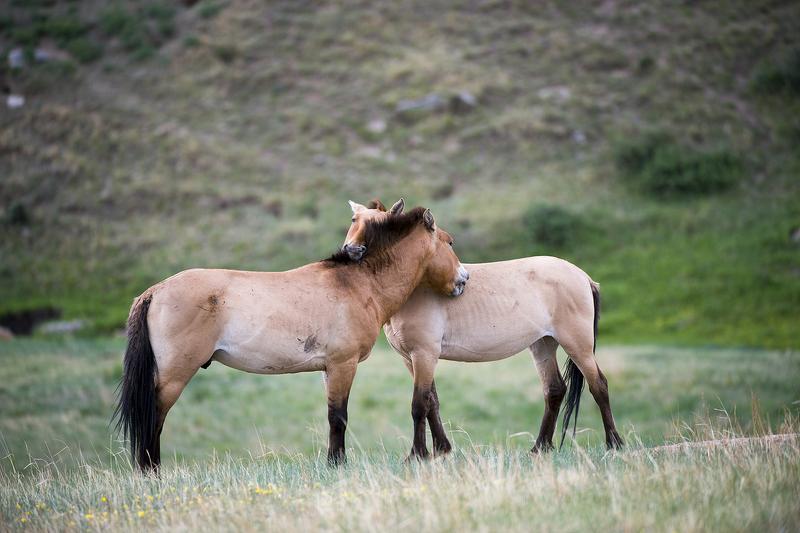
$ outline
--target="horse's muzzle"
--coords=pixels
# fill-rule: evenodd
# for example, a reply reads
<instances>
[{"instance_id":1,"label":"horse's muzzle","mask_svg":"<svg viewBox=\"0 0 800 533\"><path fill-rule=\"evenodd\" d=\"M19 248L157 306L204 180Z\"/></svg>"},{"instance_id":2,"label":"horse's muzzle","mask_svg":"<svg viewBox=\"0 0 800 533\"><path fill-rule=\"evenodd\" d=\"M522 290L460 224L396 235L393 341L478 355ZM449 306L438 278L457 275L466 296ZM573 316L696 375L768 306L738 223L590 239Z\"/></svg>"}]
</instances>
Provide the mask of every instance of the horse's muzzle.
<instances>
[{"instance_id":1,"label":"horse's muzzle","mask_svg":"<svg viewBox=\"0 0 800 533\"><path fill-rule=\"evenodd\" d=\"M464 292L466 284L469 279L469 272L462 266L464 265L459 265L458 273L456 279L454 283L454 288L452 292L451 291L451 296L460 296Z\"/></svg>"},{"instance_id":2,"label":"horse's muzzle","mask_svg":"<svg viewBox=\"0 0 800 533\"><path fill-rule=\"evenodd\" d=\"M366 246L360 245L345 244L342 249L346 253L347 253L349 258L354 261L360 261L363 257L366 251Z\"/></svg>"}]
</instances>

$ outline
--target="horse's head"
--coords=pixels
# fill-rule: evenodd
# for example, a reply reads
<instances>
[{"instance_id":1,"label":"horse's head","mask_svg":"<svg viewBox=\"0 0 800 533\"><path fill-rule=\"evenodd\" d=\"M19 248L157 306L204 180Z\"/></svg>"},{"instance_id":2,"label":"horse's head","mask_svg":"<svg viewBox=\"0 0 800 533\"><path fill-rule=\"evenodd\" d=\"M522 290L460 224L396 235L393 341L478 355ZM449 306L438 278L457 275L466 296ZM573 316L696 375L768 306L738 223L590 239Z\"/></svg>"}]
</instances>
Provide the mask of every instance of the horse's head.
<instances>
[{"instance_id":1,"label":"horse's head","mask_svg":"<svg viewBox=\"0 0 800 533\"><path fill-rule=\"evenodd\" d=\"M427 232L430 248L430 260L427 265L421 284L427 285L437 292L458 297L463 293L469 274L458 258L453 249L453 240L449 233L437 226L430 210L418 208L407 214L403 214L404 200L400 199L388 211L379 200L373 200L366 206L350 201L353 217L342 249L353 261L358 261L365 257L369 252L371 230L376 227L390 225L396 220L418 213L421 218L421 223Z\"/></svg>"}]
</instances>

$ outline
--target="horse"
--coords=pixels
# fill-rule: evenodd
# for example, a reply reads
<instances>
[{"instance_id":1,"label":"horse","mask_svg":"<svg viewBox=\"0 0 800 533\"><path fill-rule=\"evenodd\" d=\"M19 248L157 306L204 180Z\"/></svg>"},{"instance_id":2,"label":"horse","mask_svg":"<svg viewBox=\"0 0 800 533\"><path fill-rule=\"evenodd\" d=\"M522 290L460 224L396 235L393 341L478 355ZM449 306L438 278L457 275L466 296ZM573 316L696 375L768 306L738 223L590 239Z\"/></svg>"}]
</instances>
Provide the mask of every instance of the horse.
<instances>
[{"instance_id":1,"label":"horse","mask_svg":"<svg viewBox=\"0 0 800 533\"><path fill-rule=\"evenodd\" d=\"M412 416L414 426L413 443L410 457L429 458L426 440L426 419L430 426L435 455L449 453L452 448L443 427L439 413L440 404L434 380L435 369L439 359L466 362L500 361L530 348L543 386L545 408L538 436L531 451L535 453L553 450L553 436L562 402L566 396L563 413L561 446L574 413L573 436L575 431L584 377L601 412L607 448L621 448L624 443L616 429L609 398L608 383L594 356L600 307L599 286L583 270L564 260L553 257L539 256L489 263L465 265L471 277L469 290L458 301L442 298L428 287L420 286L383 327L389 344L402 356L413 377ZM366 206L350 201L353 216L343 247L354 259L370 250L364 238L368 224L401 216L404 206L402 199L387 210L379 200L373 200ZM560 344L569 356L565 369L566 380L559 371L555 353Z\"/></svg>"},{"instance_id":2,"label":"horse","mask_svg":"<svg viewBox=\"0 0 800 533\"><path fill-rule=\"evenodd\" d=\"M450 244L453 238L436 224L431 211L420 207L406 213L362 224L364 244L369 248L356 262L340 250L327 259L284 272L258 272L215 269L191 269L179 273L148 288L133 301L128 320L128 339L116 410L117 430L130 440L131 457L143 472L157 471L160 463L160 437L168 412L195 373L215 361L238 370L260 374L276 374L323 371L328 403L329 440L327 458L331 466L346 462L345 441L348 398L358 363L367 358L384 323L398 310L419 284L437 294L458 296L465 290L466 273Z\"/></svg>"}]
</instances>

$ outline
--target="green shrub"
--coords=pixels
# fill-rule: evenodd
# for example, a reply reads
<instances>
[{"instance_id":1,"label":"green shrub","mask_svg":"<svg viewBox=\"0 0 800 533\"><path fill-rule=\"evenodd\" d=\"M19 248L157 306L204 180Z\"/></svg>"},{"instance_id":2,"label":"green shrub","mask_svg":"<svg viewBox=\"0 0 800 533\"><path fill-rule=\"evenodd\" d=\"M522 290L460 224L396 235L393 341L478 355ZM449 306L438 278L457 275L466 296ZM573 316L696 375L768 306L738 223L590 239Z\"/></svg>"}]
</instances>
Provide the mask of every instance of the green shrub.
<instances>
[{"instance_id":1,"label":"green shrub","mask_svg":"<svg viewBox=\"0 0 800 533\"><path fill-rule=\"evenodd\" d=\"M88 26L78 19L72 16L59 16L55 17L51 17L40 23L40 34L44 36L48 36L63 44L86 34L88 30Z\"/></svg>"},{"instance_id":2,"label":"green shrub","mask_svg":"<svg viewBox=\"0 0 800 533\"><path fill-rule=\"evenodd\" d=\"M14 26L14 19L10 15L2 14L0 17L0 33L4 33L9 30L11 30Z\"/></svg>"},{"instance_id":3,"label":"green shrub","mask_svg":"<svg viewBox=\"0 0 800 533\"><path fill-rule=\"evenodd\" d=\"M81 37L70 41L66 44L66 50L76 59L82 63L90 63L102 57L103 49L100 45L89 39L84 37Z\"/></svg>"},{"instance_id":4,"label":"green shrub","mask_svg":"<svg viewBox=\"0 0 800 533\"><path fill-rule=\"evenodd\" d=\"M146 43L142 43L141 45L135 48L129 50L131 59L135 61L142 61L150 58L156 53L156 49L151 45Z\"/></svg>"},{"instance_id":5,"label":"green shrub","mask_svg":"<svg viewBox=\"0 0 800 533\"><path fill-rule=\"evenodd\" d=\"M143 47L149 46L150 40L145 27L137 19L136 23L127 24L119 34L120 41L124 49L129 52L137 50Z\"/></svg>"},{"instance_id":6,"label":"green shrub","mask_svg":"<svg viewBox=\"0 0 800 533\"><path fill-rule=\"evenodd\" d=\"M30 224L31 218L25 205L15 201L8 210L7 217L7 222L9 225L22 226L26 226Z\"/></svg>"},{"instance_id":7,"label":"green shrub","mask_svg":"<svg viewBox=\"0 0 800 533\"><path fill-rule=\"evenodd\" d=\"M239 53L238 49L235 45L231 44L218 44L213 47L214 55L224 63L230 63L234 61L237 57Z\"/></svg>"},{"instance_id":8,"label":"green shrub","mask_svg":"<svg viewBox=\"0 0 800 533\"><path fill-rule=\"evenodd\" d=\"M13 43L18 45L31 47L37 44L40 36L38 26L25 26L21 27L13 28L10 33L10 37Z\"/></svg>"},{"instance_id":9,"label":"green shrub","mask_svg":"<svg viewBox=\"0 0 800 533\"><path fill-rule=\"evenodd\" d=\"M165 40L174 36L176 30L174 21L170 19L171 20L158 20L156 23L157 31L161 39Z\"/></svg>"},{"instance_id":10,"label":"green shrub","mask_svg":"<svg viewBox=\"0 0 800 533\"><path fill-rule=\"evenodd\" d=\"M110 36L120 33L128 26L138 24L137 17L125 9L118 5L107 8L100 16L99 21L99 25L102 31Z\"/></svg>"},{"instance_id":11,"label":"green shrub","mask_svg":"<svg viewBox=\"0 0 800 533\"><path fill-rule=\"evenodd\" d=\"M676 145L668 145L656 151L651 163L642 175L642 185L647 192L662 196L677 194L706 194L724 190L732 186L739 178L741 169L739 161L727 151L722 150L714 152L695 152Z\"/></svg>"},{"instance_id":12,"label":"green shrub","mask_svg":"<svg viewBox=\"0 0 800 533\"><path fill-rule=\"evenodd\" d=\"M637 141L618 144L615 150L615 159L618 169L629 184L645 193L662 197L681 195L696 195L713 193L727 189L736 183L742 174L741 162L727 150L700 151L675 143L663 134L650 134Z\"/></svg>"},{"instance_id":13,"label":"green shrub","mask_svg":"<svg viewBox=\"0 0 800 533\"><path fill-rule=\"evenodd\" d=\"M641 139L634 142L621 142L616 144L614 157L618 167L625 175L635 175L640 173L647 167L654 157L659 148L670 143L669 137L662 133L652 133L644 135Z\"/></svg>"},{"instance_id":14,"label":"green shrub","mask_svg":"<svg viewBox=\"0 0 800 533\"><path fill-rule=\"evenodd\" d=\"M149 18L163 21L165 20L172 21L175 15L175 8L169 4L163 3L153 3L144 7L143 12L144 15Z\"/></svg>"},{"instance_id":15,"label":"green shrub","mask_svg":"<svg viewBox=\"0 0 800 533\"><path fill-rule=\"evenodd\" d=\"M198 37L194 35L189 35L184 38L183 42L184 46L188 48L192 48L196 47L200 45L200 41Z\"/></svg>"},{"instance_id":16,"label":"green shrub","mask_svg":"<svg viewBox=\"0 0 800 533\"><path fill-rule=\"evenodd\" d=\"M153 3L147 5L135 12L130 11L119 5L111 7L104 11L99 20L100 29L109 36L118 38L124 50L128 52L134 60L143 60L154 55L160 43L175 35L176 30L174 21L175 11L174 7L167 5Z\"/></svg>"},{"instance_id":17,"label":"green shrub","mask_svg":"<svg viewBox=\"0 0 800 533\"><path fill-rule=\"evenodd\" d=\"M543 204L537 204L529 208L523 215L522 221L528 236L537 243L557 248L567 248L575 242L584 229L585 223L580 216L560 206Z\"/></svg>"},{"instance_id":18,"label":"green shrub","mask_svg":"<svg viewBox=\"0 0 800 533\"><path fill-rule=\"evenodd\" d=\"M751 82L753 87L759 92L767 94L786 93L800 95L800 49L795 49L780 64L766 63L762 64L756 71Z\"/></svg>"},{"instance_id":19,"label":"green shrub","mask_svg":"<svg viewBox=\"0 0 800 533\"><path fill-rule=\"evenodd\" d=\"M212 18L216 16L222 9L223 5L219 3L213 2L202 2L198 7L198 13L201 18L206 19Z\"/></svg>"}]
</instances>

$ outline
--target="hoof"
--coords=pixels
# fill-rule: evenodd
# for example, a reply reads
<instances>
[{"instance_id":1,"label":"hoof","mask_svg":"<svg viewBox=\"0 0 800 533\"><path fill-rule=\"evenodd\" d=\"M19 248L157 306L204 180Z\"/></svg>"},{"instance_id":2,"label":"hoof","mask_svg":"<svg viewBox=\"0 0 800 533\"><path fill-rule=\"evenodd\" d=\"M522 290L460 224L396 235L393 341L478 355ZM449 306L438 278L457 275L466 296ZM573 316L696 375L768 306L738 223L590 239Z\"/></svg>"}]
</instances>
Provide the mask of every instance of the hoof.
<instances>
[{"instance_id":1,"label":"hoof","mask_svg":"<svg viewBox=\"0 0 800 533\"><path fill-rule=\"evenodd\" d=\"M537 441L531 450L530 449L531 453L537 455L547 453L553 451L554 449L552 442Z\"/></svg>"},{"instance_id":2,"label":"hoof","mask_svg":"<svg viewBox=\"0 0 800 533\"><path fill-rule=\"evenodd\" d=\"M606 444L608 450L614 449L618 450L624 448L624 441L616 431L613 431L609 436Z\"/></svg>"},{"instance_id":3,"label":"hoof","mask_svg":"<svg viewBox=\"0 0 800 533\"><path fill-rule=\"evenodd\" d=\"M428 451L424 450L423 452L419 452L412 450L412 452L408 455L404 461L405 464L409 464L413 462L424 462L430 459L430 455Z\"/></svg>"},{"instance_id":4,"label":"hoof","mask_svg":"<svg viewBox=\"0 0 800 533\"><path fill-rule=\"evenodd\" d=\"M442 457L447 455L452 452L452 446L449 442L445 442L444 445L434 447L433 455L436 457Z\"/></svg>"},{"instance_id":5,"label":"hoof","mask_svg":"<svg viewBox=\"0 0 800 533\"><path fill-rule=\"evenodd\" d=\"M327 460L329 467L339 467L345 465L347 461L345 454L329 454Z\"/></svg>"}]
</instances>

